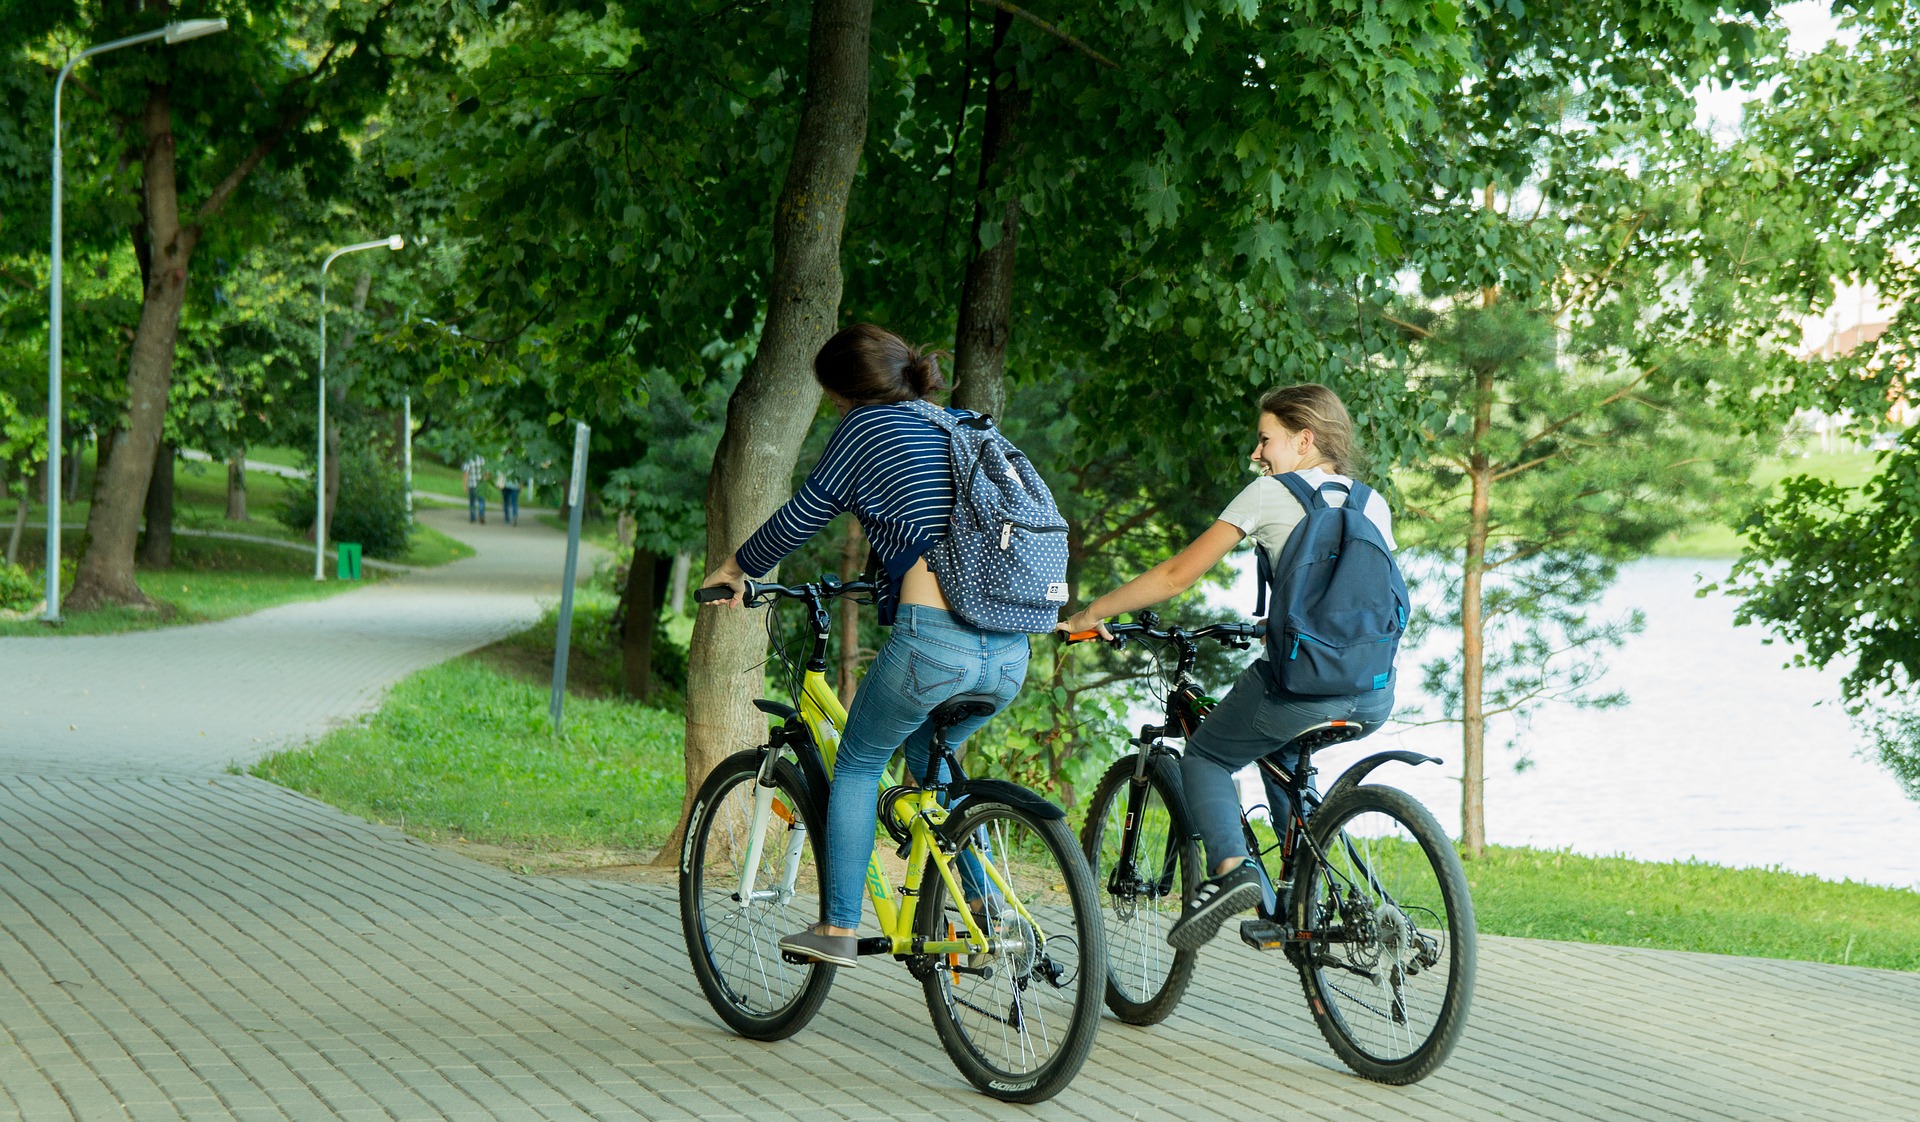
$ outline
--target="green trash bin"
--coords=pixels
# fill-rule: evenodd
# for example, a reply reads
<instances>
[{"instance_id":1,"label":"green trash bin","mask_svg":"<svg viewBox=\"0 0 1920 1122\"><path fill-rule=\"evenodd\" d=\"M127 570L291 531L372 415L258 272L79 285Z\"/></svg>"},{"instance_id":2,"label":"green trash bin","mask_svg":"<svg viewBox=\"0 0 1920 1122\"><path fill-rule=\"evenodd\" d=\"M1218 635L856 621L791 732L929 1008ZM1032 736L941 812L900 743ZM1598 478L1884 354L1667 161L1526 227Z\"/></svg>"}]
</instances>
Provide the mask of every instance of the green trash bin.
<instances>
[{"instance_id":1,"label":"green trash bin","mask_svg":"<svg viewBox=\"0 0 1920 1122\"><path fill-rule=\"evenodd\" d=\"M337 554L337 578L344 580L358 580L361 576L361 547L358 543L340 542L336 544Z\"/></svg>"}]
</instances>

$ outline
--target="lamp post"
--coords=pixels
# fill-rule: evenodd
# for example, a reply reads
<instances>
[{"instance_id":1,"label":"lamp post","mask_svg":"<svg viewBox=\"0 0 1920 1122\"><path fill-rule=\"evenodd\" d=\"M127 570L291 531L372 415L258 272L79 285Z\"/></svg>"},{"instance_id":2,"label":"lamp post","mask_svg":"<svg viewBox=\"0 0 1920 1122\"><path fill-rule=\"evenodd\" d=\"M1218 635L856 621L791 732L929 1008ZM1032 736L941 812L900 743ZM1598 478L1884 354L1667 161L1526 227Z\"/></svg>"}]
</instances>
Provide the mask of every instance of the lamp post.
<instances>
[{"instance_id":1,"label":"lamp post","mask_svg":"<svg viewBox=\"0 0 1920 1122\"><path fill-rule=\"evenodd\" d=\"M326 452L325 435L326 411L326 273L333 261L344 254L383 247L396 251L404 247L404 239L396 234L384 239L358 243L336 250L326 258L321 269L319 335L318 418L315 484L316 488L315 559L314 580L325 580L323 568L326 534L325 511L325 488Z\"/></svg>"},{"instance_id":2,"label":"lamp post","mask_svg":"<svg viewBox=\"0 0 1920 1122\"><path fill-rule=\"evenodd\" d=\"M59 623L62 417L62 344L63 234L62 211L63 163L60 108L64 82L75 66L89 57L125 47L162 39L170 45L226 30L227 20L220 18L177 21L159 29L97 45L82 51L63 66L56 79L53 108L49 370L46 573L46 609L43 618L47 623Z\"/></svg>"}]
</instances>

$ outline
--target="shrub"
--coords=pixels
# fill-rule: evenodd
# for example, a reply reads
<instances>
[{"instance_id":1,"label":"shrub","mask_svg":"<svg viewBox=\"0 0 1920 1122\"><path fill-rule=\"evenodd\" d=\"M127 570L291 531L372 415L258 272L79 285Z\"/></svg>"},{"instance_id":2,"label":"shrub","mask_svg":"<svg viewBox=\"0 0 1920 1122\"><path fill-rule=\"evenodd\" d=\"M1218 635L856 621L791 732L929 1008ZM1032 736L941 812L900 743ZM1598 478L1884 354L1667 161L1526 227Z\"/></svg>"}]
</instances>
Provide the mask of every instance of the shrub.
<instances>
[{"instance_id":1,"label":"shrub","mask_svg":"<svg viewBox=\"0 0 1920 1122\"><path fill-rule=\"evenodd\" d=\"M365 556L380 559L403 558L410 546L411 525L407 513L404 480L400 471L385 462L372 447L360 442L344 441L340 461L340 481L330 536L331 541L359 543ZM280 522L293 530L306 531L312 528L315 499L311 478L295 482L275 515Z\"/></svg>"},{"instance_id":2,"label":"shrub","mask_svg":"<svg viewBox=\"0 0 1920 1122\"><path fill-rule=\"evenodd\" d=\"M0 562L0 610L23 611L33 607L40 602L43 593L42 582L17 565Z\"/></svg>"}]
</instances>

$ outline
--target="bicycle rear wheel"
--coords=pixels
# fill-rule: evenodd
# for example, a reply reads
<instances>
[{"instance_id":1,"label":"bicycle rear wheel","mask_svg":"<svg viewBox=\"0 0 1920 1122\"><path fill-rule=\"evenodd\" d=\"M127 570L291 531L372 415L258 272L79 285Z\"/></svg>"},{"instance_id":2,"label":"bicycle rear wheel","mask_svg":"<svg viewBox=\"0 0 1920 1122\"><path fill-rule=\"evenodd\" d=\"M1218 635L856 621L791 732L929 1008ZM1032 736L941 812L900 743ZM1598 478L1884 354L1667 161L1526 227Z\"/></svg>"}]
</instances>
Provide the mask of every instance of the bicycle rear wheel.
<instances>
[{"instance_id":1,"label":"bicycle rear wheel","mask_svg":"<svg viewBox=\"0 0 1920 1122\"><path fill-rule=\"evenodd\" d=\"M982 892L979 900L953 901L931 858L924 873L916 925L921 936L944 940L966 931L962 912L976 905L994 942L992 953L977 963L962 955L935 957L923 982L935 1030L960 1072L984 1092L1003 1101L1042 1102L1062 1090L1082 1066L1097 1033L1104 982L1105 945L1096 897L1084 860L1064 822L1009 803L986 801L976 794L958 809L963 848L992 870L984 873L987 887L965 883L966 893Z\"/></svg>"},{"instance_id":2,"label":"bicycle rear wheel","mask_svg":"<svg viewBox=\"0 0 1920 1122\"><path fill-rule=\"evenodd\" d=\"M750 847L750 825L764 748L737 753L723 761L702 785L689 821L680 864L680 906L688 952L702 990L721 1019L741 1035L760 1040L780 1040L800 1030L819 1009L832 983L836 968L825 964L794 965L782 959L777 940L825 918L823 889L824 823L817 822L799 771L784 758L774 763L771 810L761 837L751 900L742 901L739 891Z\"/></svg>"},{"instance_id":3,"label":"bicycle rear wheel","mask_svg":"<svg viewBox=\"0 0 1920 1122\"><path fill-rule=\"evenodd\" d=\"M1115 763L1097 785L1082 832L1082 842L1106 927L1108 958L1105 1003L1121 1021L1139 1026L1159 1023L1178 1005L1190 981L1198 953L1175 950L1165 939L1198 875L1199 857L1190 838L1173 761L1160 755L1150 760L1144 786L1135 789L1136 758L1128 755ZM1134 846L1130 861L1122 862L1123 845L1131 831ZM1129 814L1137 796L1137 811Z\"/></svg>"},{"instance_id":4,"label":"bicycle rear wheel","mask_svg":"<svg viewBox=\"0 0 1920 1122\"><path fill-rule=\"evenodd\" d=\"M1298 964L1303 986L1318 1027L1333 1050L1357 1075L1388 1084L1408 1084L1424 1078L1446 1060L1464 1030L1475 980L1476 946L1473 911L1463 869L1449 840L1427 810L1407 793L1386 786L1364 785L1336 795L1315 813L1309 824L1314 844L1307 848L1297 872L1294 917L1297 929L1316 933Z\"/></svg>"}]
</instances>

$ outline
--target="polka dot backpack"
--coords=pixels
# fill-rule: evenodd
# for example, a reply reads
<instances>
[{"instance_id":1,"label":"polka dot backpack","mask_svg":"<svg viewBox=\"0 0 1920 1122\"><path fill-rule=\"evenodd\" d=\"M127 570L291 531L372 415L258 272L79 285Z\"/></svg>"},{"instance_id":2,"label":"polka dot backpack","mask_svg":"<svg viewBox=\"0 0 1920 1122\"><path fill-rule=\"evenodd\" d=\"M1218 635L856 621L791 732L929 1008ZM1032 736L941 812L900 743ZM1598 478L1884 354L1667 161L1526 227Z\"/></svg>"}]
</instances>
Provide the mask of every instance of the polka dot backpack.
<instances>
[{"instance_id":1,"label":"polka dot backpack","mask_svg":"<svg viewBox=\"0 0 1920 1122\"><path fill-rule=\"evenodd\" d=\"M949 435L956 498L947 537L928 551L927 558L954 613L982 630L1031 634L1051 631L1067 598L1068 529L1045 482L1026 456L994 426L990 417L978 414L957 416L924 400L907 403Z\"/></svg>"}]
</instances>

